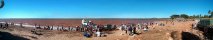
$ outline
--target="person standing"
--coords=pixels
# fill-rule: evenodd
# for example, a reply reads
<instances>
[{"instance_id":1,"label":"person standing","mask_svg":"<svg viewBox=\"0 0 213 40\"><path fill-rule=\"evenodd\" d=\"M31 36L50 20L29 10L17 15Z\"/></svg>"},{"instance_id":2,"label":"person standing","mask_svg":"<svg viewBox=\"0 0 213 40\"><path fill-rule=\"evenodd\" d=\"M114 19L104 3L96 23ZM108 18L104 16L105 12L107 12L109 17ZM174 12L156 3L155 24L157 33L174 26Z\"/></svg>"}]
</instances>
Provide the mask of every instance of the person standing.
<instances>
[{"instance_id":1,"label":"person standing","mask_svg":"<svg viewBox=\"0 0 213 40\"><path fill-rule=\"evenodd\" d=\"M68 31L71 31L71 29L69 25L68 27Z\"/></svg>"},{"instance_id":2,"label":"person standing","mask_svg":"<svg viewBox=\"0 0 213 40\"><path fill-rule=\"evenodd\" d=\"M52 24L51 30L54 30L54 28Z\"/></svg>"},{"instance_id":3,"label":"person standing","mask_svg":"<svg viewBox=\"0 0 213 40\"><path fill-rule=\"evenodd\" d=\"M133 27L133 31L132 29L133 32L131 33L136 34L136 27Z\"/></svg>"},{"instance_id":4,"label":"person standing","mask_svg":"<svg viewBox=\"0 0 213 40\"><path fill-rule=\"evenodd\" d=\"M61 30L64 31L64 27L62 26L61 25Z\"/></svg>"},{"instance_id":5,"label":"person standing","mask_svg":"<svg viewBox=\"0 0 213 40\"><path fill-rule=\"evenodd\" d=\"M122 31L125 31L125 25L122 25L121 28Z\"/></svg>"},{"instance_id":6,"label":"person standing","mask_svg":"<svg viewBox=\"0 0 213 40\"><path fill-rule=\"evenodd\" d=\"M57 30L59 30L59 27L57 27Z\"/></svg>"},{"instance_id":7,"label":"person standing","mask_svg":"<svg viewBox=\"0 0 213 40\"><path fill-rule=\"evenodd\" d=\"M144 28L144 31L148 31L148 26L147 24Z\"/></svg>"},{"instance_id":8,"label":"person standing","mask_svg":"<svg viewBox=\"0 0 213 40\"><path fill-rule=\"evenodd\" d=\"M140 24L138 24L137 29L137 33L141 33L142 31L142 25Z\"/></svg>"},{"instance_id":9,"label":"person standing","mask_svg":"<svg viewBox=\"0 0 213 40\"><path fill-rule=\"evenodd\" d=\"M76 29L78 28L74 27L71 29L74 31L78 31Z\"/></svg>"},{"instance_id":10,"label":"person standing","mask_svg":"<svg viewBox=\"0 0 213 40\"><path fill-rule=\"evenodd\" d=\"M47 26L47 30L50 30L50 26Z\"/></svg>"},{"instance_id":11,"label":"person standing","mask_svg":"<svg viewBox=\"0 0 213 40\"><path fill-rule=\"evenodd\" d=\"M126 34L128 34L128 31L129 27L128 26L124 26L125 30L124 28Z\"/></svg>"},{"instance_id":12,"label":"person standing","mask_svg":"<svg viewBox=\"0 0 213 40\"><path fill-rule=\"evenodd\" d=\"M132 33L132 27L130 25L128 28L128 34L131 35Z\"/></svg>"},{"instance_id":13,"label":"person standing","mask_svg":"<svg viewBox=\"0 0 213 40\"><path fill-rule=\"evenodd\" d=\"M1 22L0 24L0 28L3 28L3 24Z\"/></svg>"},{"instance_id":14,"label":"person standing","mask_svg":"<svg viewBox=\"0 0 213 40\"><path fill-rule=\"evenodd\" d=\"M6 21L4 29L6 29L10 26L9 25Z\"/></svg>"},{"instance_id":15,"label":"person standing","mask_svg":"<svg viewBox=\"0 0 213 40\"><path fill-rule=\"evenodd\" d=\"M23 27L23 23L20 23L20 27Z\"/></svg>"},{"instance_id":16,"label":"person standing","mask_svg":"<svg viewBox=\"0 0 213 40\"><path fill-rule=\"evenodd\" d=\"M76 27L76 31L79 31L80 28L77 26Z\"/></svg>"}]
</instances>

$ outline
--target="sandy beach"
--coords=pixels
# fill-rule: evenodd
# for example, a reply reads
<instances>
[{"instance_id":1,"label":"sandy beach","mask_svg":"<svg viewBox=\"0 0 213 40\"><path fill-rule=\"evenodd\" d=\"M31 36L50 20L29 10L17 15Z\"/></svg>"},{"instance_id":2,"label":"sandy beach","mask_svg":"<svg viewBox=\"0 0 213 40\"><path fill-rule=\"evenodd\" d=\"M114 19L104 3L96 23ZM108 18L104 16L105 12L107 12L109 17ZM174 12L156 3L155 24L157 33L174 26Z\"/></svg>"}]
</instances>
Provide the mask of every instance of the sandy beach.
<instances>
[{"instance_id":1,"label":"sandy beach","mask_svg":"<svg viewBox=\"0 0 213 40\"><path fill-rule=\"evenodd\" d=\"M159 20L160 21L156 21L154 22L165 24L164 26L159 26L159 24L157 24L150 26L149 27L148 31L142 31L142 33L137 35L136 34L132 36L127 35L124 31L119 30L119 29L111 31L104 31L107 33L105 37L94 37L94 36L90 38L87 38L82 35L82 32L70 31L65 31L49 30L40 30L40 33L42 33L42 35L38 35L32 34L31 30L35 29L34 28L28 27L24 27L24 28L16 26L10 27L11 28L4 30L5 29L1 29L1 31L11 33L13 35L19 36L27 39L34 40L181 40L185 38L185 39L189 39L192 37L186 37L189 36L195 36L195 38L202 40L203 40L203 36L202 31L197 30L193 29L192 28L191 24L195 22L191 20L187 21L179 21ZM46 23L50 22L52 20L48 21L43 22L43 23L48 22ZM103 22L99 22L97 21L97 23L105 23ZM69 21L70 23L74 23L70 21ZM57 21L57 22L61 22L62 21ZM92 20L95 22L96 22L96 21ZM118 21L117 21L118 23L120 22ZM36 21L31 21L34 22ZM53 22L54 22L56 21L52 21ZM63 21L66 22L67 22L67 21ZM38 22L37 20L36 22Z\"/></svg>"}]
</instances>

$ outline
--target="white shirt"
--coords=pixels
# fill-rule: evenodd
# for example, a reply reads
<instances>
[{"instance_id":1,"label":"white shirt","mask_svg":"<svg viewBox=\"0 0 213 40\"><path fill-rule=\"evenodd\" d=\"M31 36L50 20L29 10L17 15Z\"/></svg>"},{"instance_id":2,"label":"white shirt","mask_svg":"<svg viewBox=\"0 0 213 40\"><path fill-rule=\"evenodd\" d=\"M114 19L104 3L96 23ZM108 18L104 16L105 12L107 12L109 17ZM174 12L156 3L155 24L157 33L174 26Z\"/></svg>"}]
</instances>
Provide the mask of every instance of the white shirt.
<instances>
[{"instance_id":1,"label":"white shirt","mask_svg":"<svg viewBox=\"0 0 213 40\"><path fill-rule=\"evenodd\" d=\"M97 33L96 31L97 36L100 37L100 33L102 33L98 31Z\"/></svg>"}]
</instances>

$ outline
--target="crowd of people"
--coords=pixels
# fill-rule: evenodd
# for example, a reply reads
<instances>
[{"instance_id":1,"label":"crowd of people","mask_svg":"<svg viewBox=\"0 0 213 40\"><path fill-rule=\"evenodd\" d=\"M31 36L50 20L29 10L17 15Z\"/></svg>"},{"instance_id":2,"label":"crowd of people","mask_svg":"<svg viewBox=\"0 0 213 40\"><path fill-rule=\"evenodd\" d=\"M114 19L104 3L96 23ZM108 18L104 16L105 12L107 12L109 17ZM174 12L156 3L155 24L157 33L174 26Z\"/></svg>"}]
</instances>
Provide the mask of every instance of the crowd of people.
<instances>
[{"instance_id":1,"label":"crowd of people","mask_svg":"<svg viewBox=\"0 0 213 40\"><path fill-rule=\"evenodd\" d=\"M142 24L136 24L138 25L134 24L122 24L121 29L123 31L127 34L130 35L139 34L143 31L148 31L149 28L147 27L154 24L151 23L147 24L149 23L144 23Z\"/></svg>"},{"instance_id":2,"label":"crowd of people","mask_svg":"<svg viewBox=\"0 0 213 40\"><path fill-rule=\"evenodd\" d=\"M140 23L136 24L134 23L120 24L122 25L108 24L103 25L99 24L96 24L91 21L83 21L81 26L68 26L66 27L62 25L56 25L58 26L54 25L50 25L42 26L38 24L34 24L33 28L34 27L36 29L51 30L66 31L73 31L82 32L82 34L86 37L96 36L97 37L102 37L104 33L104 31L109 31L114 30L118 28L120 28L124 33L129 35L140 34L143 32L141 31L148 31L150 26L155 25L153 24L158 24L153 22L145 23ZM9 27L9 23L0 23L0 27L3 28L7 28ZM23 23L19 23L19 24L22 28L24 26ZM160 26L162 23L159 23ZM164 23L163 25L165 25ZM12 23L11 24L12 26ZM14 23L13 24L14 26Z\"/></svg>"},{"instance_id":3,"label":"crowd of people","mask_svg":"<svg viewBox=\"0 0 213 40\"><path fill-rule=\"evenodd\" d=\"M130 24L116 25L111 24L101 25L100 24L98 25L91 22L90 22L86 25L82 24L82 26L73 26L75 27L71 26L65 27L62 25L58 26L60 25L56 26L52 26L54 25L48 26L50 25L44 26L40 26L42 25L35 24L33 28L36 28L33 30L38 29L47 30L51 30L66 31L73 31L84 32L82 34L86 37L90 37L94 35L94 36L99 37L104 36L101 34L104 34L103 30L104 31L109 31L114 30L118 27L121 27L123 31L124 31L128 34L131 35L139 33L142 33L138 31L142 31L140 30L144 29L142 30L147 31L148 27L148 25L147 24L139 25L140 24L136 25L134 24ZM0 27L3 28L8 28L9 27L9 23L0 23ZM20 28L21 27L24 27L24 24L23 23L19 23ZM10 25L14 25L14 23L10 23ZM33 33L37 33L36 32L32 30Z\"/></svg>"},{"instance_id":4,"label":"crowd of people","mask_svg":"<svg viewBox=\"0 0 213 40\"><path fill-rule=\"evenodd\" d=\"M10 26L9 25L8 23L0 23L0 28L6 29Z\"/></svg>"},{"instance_id":5,"label":"crowd of people","mask_svg":"<svg viewBox=\"0 0 213 40\"><path fill-rule=\"evenodd\" d=\"M95 36L99 37L103 36L100 34L103 34L103 31L107 31L114 30L116 29L117 25L108 24L104 25L98 25L91 22L90 22L86 25L82 24L82 26L70 26L66 27L61 25L62 26L41 26L37 24L34 25L36 29L41 29L48 30L52 30L65 31L72 31L83 32L83 34L85 37L89 37L93 36L94 33L95 35Z\"/></svg>"}]
</instances>

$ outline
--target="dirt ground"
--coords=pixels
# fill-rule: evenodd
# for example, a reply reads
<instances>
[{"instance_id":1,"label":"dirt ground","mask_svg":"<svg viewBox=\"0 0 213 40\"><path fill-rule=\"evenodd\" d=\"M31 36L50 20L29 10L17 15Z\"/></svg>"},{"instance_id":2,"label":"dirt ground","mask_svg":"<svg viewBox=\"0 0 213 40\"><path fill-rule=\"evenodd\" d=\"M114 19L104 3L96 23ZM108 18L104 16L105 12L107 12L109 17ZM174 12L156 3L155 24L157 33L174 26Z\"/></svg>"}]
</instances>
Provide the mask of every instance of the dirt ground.
<instances>
[{"instance_id":1,"label":"dirt ground","mask_svg":"<svg viewBox=\"0 0 213 40\"><path fill-rule=\"evenodd\" d=\"M116 30L109 32L111 33L106 34L106 37L93 37L89 38L83 37L82 33L80 32L68 31L64 31L48 30L42 30L39 32L43 34L41 35L37 35L31 33L33 32L29 31L33 29L34 28L25 28L19 27L13 26L15 27L11 27L8 29L1 29L0 28L1 32L6 32L11 33L11 35L19 36L30 40L204 40L202 33L204 33L198 30L192 29L191 24L195 22L193 21L180 21L182 22L176 21L158 21L158 22L166 24L164 25L166 26L161 26L157 25L149 26L149 30L147 31L143 31L141 34L130 36L124 33L126 32L120 30Z\"/></svg>"}]
</instances>

